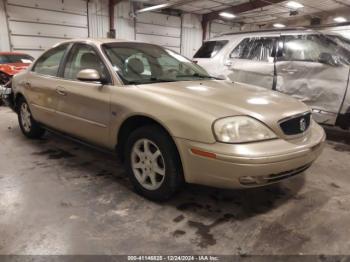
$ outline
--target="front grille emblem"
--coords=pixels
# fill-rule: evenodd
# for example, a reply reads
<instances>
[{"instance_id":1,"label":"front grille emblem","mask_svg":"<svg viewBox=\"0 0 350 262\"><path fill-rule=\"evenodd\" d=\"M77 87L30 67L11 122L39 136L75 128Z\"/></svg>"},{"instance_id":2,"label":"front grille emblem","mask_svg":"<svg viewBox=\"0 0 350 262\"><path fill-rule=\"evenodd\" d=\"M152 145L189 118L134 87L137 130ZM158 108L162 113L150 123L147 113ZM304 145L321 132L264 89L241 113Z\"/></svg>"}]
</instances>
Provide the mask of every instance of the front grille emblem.
<instances>
[{"instance_id":1,"label":"front grille emblem","mask_svg":"<svg viewBox=\"0 0 350 262\"><path fill-rule=\"evenodd\" d=\"M300 121L300 131L304 132L306 129L306 122L305 118L301 118Z\"/></svg>"}]
</instances>

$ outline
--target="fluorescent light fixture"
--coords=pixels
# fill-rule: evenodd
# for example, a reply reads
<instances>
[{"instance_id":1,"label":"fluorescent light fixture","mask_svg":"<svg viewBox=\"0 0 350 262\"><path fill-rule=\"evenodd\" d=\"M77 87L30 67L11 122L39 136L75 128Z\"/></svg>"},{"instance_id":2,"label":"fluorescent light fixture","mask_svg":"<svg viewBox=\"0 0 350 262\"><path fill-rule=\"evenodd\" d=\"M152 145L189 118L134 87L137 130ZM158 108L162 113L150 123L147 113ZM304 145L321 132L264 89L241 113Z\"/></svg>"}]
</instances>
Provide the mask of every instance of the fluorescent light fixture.
<instances>
[{"instance_id":1,"label":"fluorescent light fixture","mask_svg":"<svg viewBox=\"0 0 350 262\"><path fill-rule=\"evenodd\" d=\"M162 4L148 7L138 10L137 13L141 13L145 12L152 11L168 7L170 4L168 3L166 4Z\"/></svg>"},{"instance_id":2,"label":"fluorescent light fixture","mask_svg":"<svg viewBox=\"0 0 350 262\"><path fill-rule=\"evenodd\" d=\"M279 23L275 23L274 25L273 23L273 27L278 28L283 28L287 27L283 24Z\"/></svg>"},{"instance_id":3,"label":"fluorescent light fixture","mask_svg":"<svg viewBox=\"0 0 350 262\"><path fill-rule=\"evenodd\" d=\"M286 3L286 6L292 9L297 9L302 8L305 6L300 3L295 1L290 1Z\"/></svg>"},{"instance_id":4,"label":"fluorescent light fixture","mask_svg":"<svg viewBox=\"0 0 350 262\"><path fill-rule=\"evenodd\" d=\"M219 15L222 17L231 19L236 17L237 16L231 13L225 12L221 12Z\"/></svg>"},{"instance_id":5,"label":"fluorescent light fixture","mask_svg":"<svg viewBox=\"0 0 350 262\"><path fill-rule=\"evenodd\" d=\"M336 17L335 16L334 21L338 23L342 23L347 22L347 19L343 17L339 16L340 17Z\"/></svg>"}]
</instances>

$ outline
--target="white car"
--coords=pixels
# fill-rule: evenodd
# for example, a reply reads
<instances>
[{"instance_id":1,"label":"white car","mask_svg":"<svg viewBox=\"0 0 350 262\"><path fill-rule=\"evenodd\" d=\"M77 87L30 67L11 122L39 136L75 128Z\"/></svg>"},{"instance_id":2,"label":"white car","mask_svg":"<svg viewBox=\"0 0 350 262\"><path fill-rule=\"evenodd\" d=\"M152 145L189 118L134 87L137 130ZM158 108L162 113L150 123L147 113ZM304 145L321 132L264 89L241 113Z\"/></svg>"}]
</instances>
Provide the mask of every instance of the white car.
<instances>
[{"instance_id":1,"label":"white car","mask_svg":"<svg viewBox=\"0 0 350 262\"><path fill-rule=\"evenodd\" d=\"M225 34L212 39L204 43L192 59L214 76L229 79L236 82L246 83L263 87L291 95L304 102L312 108L314 119L319 123L339 126L345 129L350 128L350 94L349 85L350 41L337 34L323 33L311 30L288 29L279 31L273 30L254 32L245 32Z\"/></svg>"}]
</instances>

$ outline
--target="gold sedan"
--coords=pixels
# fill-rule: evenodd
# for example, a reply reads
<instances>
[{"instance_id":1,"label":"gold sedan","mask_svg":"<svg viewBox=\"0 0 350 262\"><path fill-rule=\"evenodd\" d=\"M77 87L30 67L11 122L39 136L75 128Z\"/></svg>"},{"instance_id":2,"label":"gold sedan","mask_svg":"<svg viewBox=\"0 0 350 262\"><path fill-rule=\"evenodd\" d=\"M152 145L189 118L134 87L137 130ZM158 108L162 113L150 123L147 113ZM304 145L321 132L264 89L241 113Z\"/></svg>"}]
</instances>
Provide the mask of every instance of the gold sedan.
<instances>
[{"instance_id":1,"label":"gold sedan","mask_svg":"<svg viewBox=\"0 0 350 262\"><path fill-rule=\"evenodd\" d=\"M28 70L15 76L12 82L11 102L18 115L19 123L24 135L30 138L40 138L47 128L53 129L98 146L117 151L124 163L136 191L146 197L155 200L166 200L177 191L184 182L226 188L253 187L271 184L303 172L313 163L322 151L325 134L322 128L312 120L310 109L304 104L285 95L258 87L214 78L210 76L199 66L171 50L150 44L112 40L75 40L58 44L38 58Z\"/></svg>"}]
</instances>

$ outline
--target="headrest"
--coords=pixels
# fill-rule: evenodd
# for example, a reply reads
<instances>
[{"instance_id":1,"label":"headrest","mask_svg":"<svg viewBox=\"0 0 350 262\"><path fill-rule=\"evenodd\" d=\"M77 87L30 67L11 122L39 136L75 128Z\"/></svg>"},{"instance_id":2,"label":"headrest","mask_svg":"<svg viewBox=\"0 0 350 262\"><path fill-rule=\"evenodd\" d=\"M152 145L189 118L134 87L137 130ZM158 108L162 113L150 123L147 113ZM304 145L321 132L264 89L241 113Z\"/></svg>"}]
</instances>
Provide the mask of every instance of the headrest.
<instances>
[{"instance_id":1,"label":"headrest","mask_svg":"<svg viewBox=\"0 0 350 262\"><path fill-rule=\"evenodd\" d=\"M136 58L133 58L129 60L127 65L129 73L131 73L140 74L144 72L144 65L142 61L140 59Z\"/></svg>"}]
</instances>

